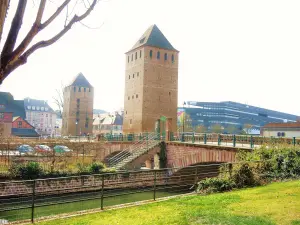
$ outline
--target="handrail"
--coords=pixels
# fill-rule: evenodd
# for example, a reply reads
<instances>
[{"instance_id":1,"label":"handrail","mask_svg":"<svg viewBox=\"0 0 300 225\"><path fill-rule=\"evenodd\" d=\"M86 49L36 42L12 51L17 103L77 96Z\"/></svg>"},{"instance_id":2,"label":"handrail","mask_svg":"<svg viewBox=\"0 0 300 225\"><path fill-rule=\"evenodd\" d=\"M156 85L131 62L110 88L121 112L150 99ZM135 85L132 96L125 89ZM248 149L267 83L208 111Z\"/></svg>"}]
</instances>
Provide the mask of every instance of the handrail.
<instances>
[{"instance_id":1,"label":"handrail","mask_svg":"<svg viewBox=\"0 0 300 225\"><path fill-rule=\"evenodd\" d=\"M129 153L133 153L138 152L135 150L143 149L146 144L144 140L143 140L140 145L136 145L134 148L130 148L122 151L122 152L115 156L110 159L110 164L117 164L119 163L127 157L129 157L132 155ZM147 143L148 141L148 145L151 144L154 139L154 136L150 136L150 140L148 136L148 138ZM152 148L152 145L151 146Z\"/></svg>"},{"instance_id":2,"label":"handrail","mask_svg":"<svg viewBox=\"0 0 300 225\"><path fill-rule=\"evenodd\" d=\"M138 150L143 150L144 153L145 149L146 145L149 147L147 148L155 146L157 144L158 144L160 140L155 140L156 137L157 139L157 134L149 134L151 135L147 135L147 137L143 137L140 141L134 144L134 146L130 146L129 148L125 149L119 153L108 160L110 166L115 166L118 164L119 164L126 159L132 158L133 157L137 155L138 154L134 154L141 151ZM156 141L155 144L154 146L152 141Z\"/></svg>"}]
</instances>

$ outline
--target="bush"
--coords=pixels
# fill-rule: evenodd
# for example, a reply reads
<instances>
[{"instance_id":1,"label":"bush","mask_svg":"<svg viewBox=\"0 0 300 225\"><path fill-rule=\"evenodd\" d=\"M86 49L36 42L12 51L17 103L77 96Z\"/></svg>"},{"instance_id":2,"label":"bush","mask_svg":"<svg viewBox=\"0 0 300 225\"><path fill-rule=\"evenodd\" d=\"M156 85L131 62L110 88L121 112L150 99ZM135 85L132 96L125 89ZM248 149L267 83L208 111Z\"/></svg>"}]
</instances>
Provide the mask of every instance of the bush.
<instances>
[{"instance_id":1,"label":"bush","mask_svg":"<svg viewBox=\"0 0 300 225\"><path fill-rule=\"evenodd\" d=\"M231 180L227 178L220 178L216 177L218 178L207 178L199 182L198 181L197 192L206 193L220 192L232 190L235 186L235 183Z\"/></svg>"},{"instance_id":2,"label":"bush","mask_svg":"<svg viewBox=\"0 0 300 225\"><path fill-rule=\"evenodd\" d=\"M29 162L25 164L13 164L10 169L10 173L12 177L14 177L24 179L36 179L42 176L44 173L43 169L40 167L39 163L35 162Z\"/></svg>"},{"instance_id":3,"label":"bush","mask_svg":"<svg viewBox=\"0 0 300 225\"><path fill-rule=\"evenodd\" d=\"M232 180L238 188L253 186L261 184L260 183L259 175L255 174L255 168L248 163L241 163L243 164L238 164L233 167L232 176Z\"/></svg>"},{"instance_id":4,"label":"bush","mask_svg":"<svg viewBox=\"0 0 300 225\"><path fill-rule=\"evenodd\" d=\"M92 163L89 167L89 172L93 174L95 173L99 173L102 172L103 169L107 167L102 163Z\"/></svg>"}]
</instances>

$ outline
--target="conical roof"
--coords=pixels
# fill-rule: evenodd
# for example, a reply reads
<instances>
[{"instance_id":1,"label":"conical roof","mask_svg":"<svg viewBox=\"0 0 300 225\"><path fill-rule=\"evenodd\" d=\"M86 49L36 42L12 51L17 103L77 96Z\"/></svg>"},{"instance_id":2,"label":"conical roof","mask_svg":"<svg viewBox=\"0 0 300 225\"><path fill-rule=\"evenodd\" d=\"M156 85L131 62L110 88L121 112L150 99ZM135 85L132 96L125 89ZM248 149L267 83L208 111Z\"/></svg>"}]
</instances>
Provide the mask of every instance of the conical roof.
<instances>
[{"instance_id":1,"label":"conical roof","mask_svg":"<svg viewBox=\"0 0 300 225\"><path fill-rule=\"evenodd\" d=\"M136 43L129 51L131 51L142 46L151 46L160 48L168 50L172 50L177 51L167 39L157 26L155 24L151 26L150 26Z\"/></svg>"},{"instance_id":2,"label":"conical roof","mask_svg":"<svg viewBox=\"0 0 300 225\"><path fill-rule=\"evenodd\" d=\"M85 77L82 73L79 73L75 78L71 84L69 85L72 86L86 87L90 88L93 87Z\"/></svg>"}]
</instances>

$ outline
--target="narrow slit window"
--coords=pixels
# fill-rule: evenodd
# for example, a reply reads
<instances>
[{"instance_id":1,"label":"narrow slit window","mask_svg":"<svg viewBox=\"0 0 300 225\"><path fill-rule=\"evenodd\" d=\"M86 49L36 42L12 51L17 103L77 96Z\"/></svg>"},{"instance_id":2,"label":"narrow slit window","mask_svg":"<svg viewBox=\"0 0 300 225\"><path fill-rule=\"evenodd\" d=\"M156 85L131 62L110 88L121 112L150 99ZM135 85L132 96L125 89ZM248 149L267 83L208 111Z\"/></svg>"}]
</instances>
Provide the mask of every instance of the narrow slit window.
<instances>
[{"instance_id":1,"label":"narrow slit window","mask_svg":"<svg viewBox=\"0 0 300 225\"><path fill-rule=\"evenodd\" d=\"M158 50L157 55L157 59L160 59L160 52Z\"/></svg>"}]
</instances>

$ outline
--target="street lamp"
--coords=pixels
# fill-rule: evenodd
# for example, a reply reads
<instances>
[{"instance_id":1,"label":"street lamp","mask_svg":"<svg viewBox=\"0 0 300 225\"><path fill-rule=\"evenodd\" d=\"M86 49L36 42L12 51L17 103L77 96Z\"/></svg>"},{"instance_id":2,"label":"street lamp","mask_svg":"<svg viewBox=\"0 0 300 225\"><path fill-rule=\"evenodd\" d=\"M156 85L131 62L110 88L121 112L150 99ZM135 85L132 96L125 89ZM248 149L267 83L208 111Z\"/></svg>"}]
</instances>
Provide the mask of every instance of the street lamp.
<instances>
[{"instance_id":1,"label":"street lamp","mask_svg":"<svg viewBox=\"0 0 300 225\"><path fill-rule=\"evenodd\" d=\"M78 132L77 131L78 125L78 121L77 118L75 123L76 125L76 131L75 135L76 137Z\"/></svg>"},{"instance_id":2,"label":"street lamp","mask_svg":"<svg viewBox=\"0 0 300 225\"><path fill-rule=\"evenodd\" d=\"M184 132L185 118L185 108L184 108L186 104L186 103L184 100L183 107L183 124L182 122L183 130L183 134Z\"/></svg>"}]
</instances>

